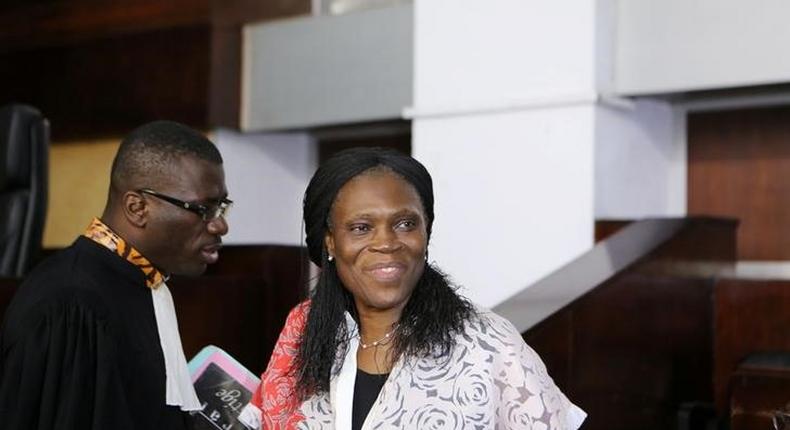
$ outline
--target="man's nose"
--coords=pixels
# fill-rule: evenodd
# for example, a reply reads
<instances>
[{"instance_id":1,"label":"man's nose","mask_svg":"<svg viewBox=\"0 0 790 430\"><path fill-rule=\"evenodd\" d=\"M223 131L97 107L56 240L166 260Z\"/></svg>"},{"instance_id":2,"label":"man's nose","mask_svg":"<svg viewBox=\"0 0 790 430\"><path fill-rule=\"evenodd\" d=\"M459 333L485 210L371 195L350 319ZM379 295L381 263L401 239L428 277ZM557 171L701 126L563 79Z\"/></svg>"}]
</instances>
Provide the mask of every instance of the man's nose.
<instances>
[{"instance_id":1,"label":"man's nose","mask_svg":"<svg viewBox=\"0 0 790 430\"><path fill-rule=\"evenodd\" d=\"M228 233L229 228L228 223L224 216L221 216L209 221L207 225L208 231L212 234L222 236Z\"/></svg>"}]
</instances>

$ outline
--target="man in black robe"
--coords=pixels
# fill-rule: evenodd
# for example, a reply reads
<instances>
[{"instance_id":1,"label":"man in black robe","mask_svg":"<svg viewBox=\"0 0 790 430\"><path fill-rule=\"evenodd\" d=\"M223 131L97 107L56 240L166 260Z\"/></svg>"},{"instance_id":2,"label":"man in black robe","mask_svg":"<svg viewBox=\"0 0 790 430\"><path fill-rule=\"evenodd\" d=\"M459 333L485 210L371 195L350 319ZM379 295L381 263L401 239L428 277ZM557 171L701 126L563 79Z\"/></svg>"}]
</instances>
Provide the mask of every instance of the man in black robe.
<instances>
[{"instance_id":1,"label":"man in black robe","mask_svg":"<svg viewBox=\"0 0 790 430\"><path fill-rule=\"evenodd\" d=\"M137 128L122 141L113 163L108 201L101 219L94 219L84 236L37 267L19 288L7 311L0 339L0 428L8 430L53 429L180 429L190 427L186 411L200 409L191 385L176 324L172 299L165 283L169 274L198 275L217 259L222 237L229 230L224 216L231 203L227 196L221 155L213 144L201 134L181 124L159 120Z\"/></svg>"}]
</instances>

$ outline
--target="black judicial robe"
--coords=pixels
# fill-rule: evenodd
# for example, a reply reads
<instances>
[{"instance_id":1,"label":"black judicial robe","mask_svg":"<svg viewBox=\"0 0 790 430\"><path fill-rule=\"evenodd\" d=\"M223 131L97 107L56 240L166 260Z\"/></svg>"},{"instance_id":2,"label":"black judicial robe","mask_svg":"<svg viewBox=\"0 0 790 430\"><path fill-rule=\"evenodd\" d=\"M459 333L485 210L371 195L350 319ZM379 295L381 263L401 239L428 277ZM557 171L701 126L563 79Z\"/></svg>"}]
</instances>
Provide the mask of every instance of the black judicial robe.
<instances>
[{"instance_id":1,"label":"black judicial robe","mask_svg":"<svg viewBox=\"0 0 790 430\"><path fill-rule=\"evenodd\" d=\"M174 407L165 405L166 383L164 359L160 344L150 290L146 287L143 271L87 237L79 237L74 244L45 261L20 286L8 309L0 338L0 428L7 430L58 429L184 429L189 427L187 414Z\"/></svg>"}]
</instances>

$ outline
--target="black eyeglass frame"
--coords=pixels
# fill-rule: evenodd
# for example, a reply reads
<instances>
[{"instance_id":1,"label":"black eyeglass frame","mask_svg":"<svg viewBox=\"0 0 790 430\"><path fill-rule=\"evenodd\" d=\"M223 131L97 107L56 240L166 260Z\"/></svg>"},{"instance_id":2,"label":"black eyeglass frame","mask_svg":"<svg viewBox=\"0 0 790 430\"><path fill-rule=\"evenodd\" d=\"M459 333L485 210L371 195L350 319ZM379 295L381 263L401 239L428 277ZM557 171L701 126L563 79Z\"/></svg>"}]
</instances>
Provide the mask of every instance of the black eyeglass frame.
<instances>
[{"instance_id":1,"label":"black eyeglass frame","mask_svg":"<svg viewBox=\"0 0 790 430\"><path fill-rule=\"evenodd\" d=\"M148 188L135 190L139 193L150 195L172 204L176 206L194 213L201 217L202 220L207 222L221 217L225 217L233 204L232 200L225 198L221 199L216 206L210 206L202 204L187 202L174 197L163 194ZM213 211L213 215L209 213ZM217 208L212 210L212 207Z\"/></svg>"},{"instance_id":2,"label":"black eyeglass frame","mask_svg":"<svg viewBox=\"0 0 790 430\"><path fill-rule=\"evenodd\" d=\"M790 410L778 410L773 412L772 418L772 422L774 429L779 430L785 429L790 427Z\"/></svg>"}]
</instances>

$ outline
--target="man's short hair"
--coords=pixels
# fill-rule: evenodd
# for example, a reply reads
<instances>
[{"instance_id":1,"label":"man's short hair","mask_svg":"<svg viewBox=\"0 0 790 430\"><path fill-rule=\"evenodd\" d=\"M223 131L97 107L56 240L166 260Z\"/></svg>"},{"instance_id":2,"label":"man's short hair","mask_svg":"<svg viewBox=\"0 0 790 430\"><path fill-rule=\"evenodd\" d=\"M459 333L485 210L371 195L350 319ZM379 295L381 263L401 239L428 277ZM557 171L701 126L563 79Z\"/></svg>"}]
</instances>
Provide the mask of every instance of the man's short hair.
<instances>
[{"instance_id":1,"label":"man's short hair","mask_svg":"<svg viewBox=\"0 0 790 430\"><path fill-rule=\"evenodd\" d=\"M222 164L222 157L215 145L202 134L188 126L172 121L159 120L145 124L135 129L124 138L113 161L111 172L111 189L122 192L140 186L142 181L148 181L149 186L155 186L155 182L166 176L175 162L185 156L190 156L217 164Z\"/></svg>"}]
</instances>

